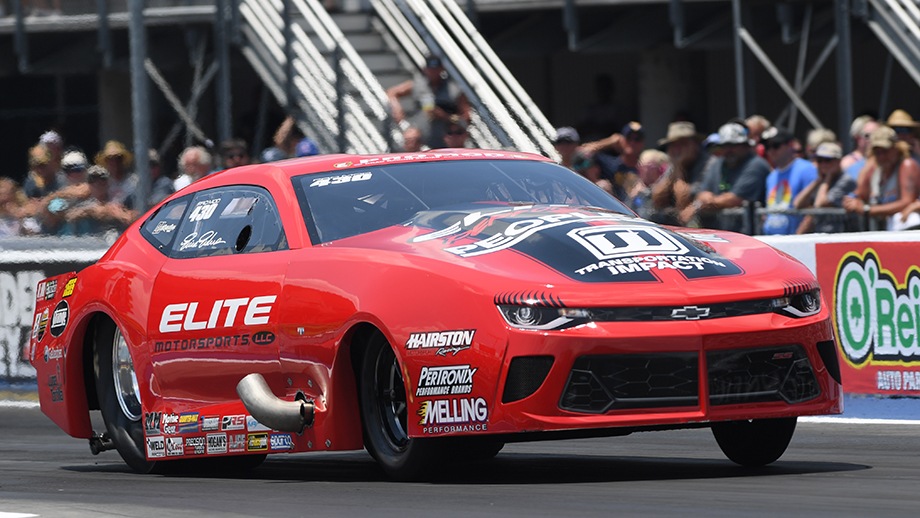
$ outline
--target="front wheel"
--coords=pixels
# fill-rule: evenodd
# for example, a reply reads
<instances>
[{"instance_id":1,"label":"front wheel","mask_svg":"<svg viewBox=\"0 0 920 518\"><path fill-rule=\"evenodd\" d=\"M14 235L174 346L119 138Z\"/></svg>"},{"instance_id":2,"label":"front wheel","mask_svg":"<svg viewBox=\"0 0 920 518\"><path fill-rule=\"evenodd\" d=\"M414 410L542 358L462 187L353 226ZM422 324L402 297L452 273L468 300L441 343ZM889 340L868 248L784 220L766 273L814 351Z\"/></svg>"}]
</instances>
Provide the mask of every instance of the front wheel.
<instances>
[{"instance_id":1,"label":"front wheel","mask_svg":"<svg viewBox=\"0 0 920 518\"><path fill-rule=\"evenodd\" d=\"M126 339L114 322L105 319L95 327L94 342L94 372L99 405L108 433L121 457L134 470L141 473L148 473L154 470L156 462L146 460L141 401L133 363Z\"/></svg>"},{"instance_id":2,"label":"front wheel","mask_svg":"<svg viewBox=\"0 0 920 518\"><path fill-rule=\"evenodd\" d=\"M366 448L390 477L400 480L415 480L433 472L428 470L435 466L440 457L435 441L431 439L409 438L407 433L409 418L406 391L400 365L390 345L382 334L376 333L371 339L361 361L360 376L360 405Z\"/></svg>"},{"instance_id":3,"label":"front wheel","mask_svg":"<svg viewBox=\"0 0 920 518\"><path fill-rule=\"evenodd\" d=\"M725 422L713 424L712 429L713 434L722 451L731 461L746 467L759 467L772 463L782 456L791 440L795 430L797 418L767 419Z\"/></svg>"}]
</instances>

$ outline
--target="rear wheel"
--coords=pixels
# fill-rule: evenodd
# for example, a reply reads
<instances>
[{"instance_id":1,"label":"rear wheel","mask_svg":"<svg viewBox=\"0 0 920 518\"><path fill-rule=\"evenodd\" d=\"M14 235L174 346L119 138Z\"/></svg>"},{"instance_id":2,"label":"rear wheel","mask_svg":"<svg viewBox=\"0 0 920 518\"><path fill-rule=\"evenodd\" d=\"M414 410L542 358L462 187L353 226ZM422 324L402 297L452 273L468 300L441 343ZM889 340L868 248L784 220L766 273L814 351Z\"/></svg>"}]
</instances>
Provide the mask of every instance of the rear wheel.
<instances>
[{"instance_id":1,"label":"rear wheel","mask_svg":"<svg viewBox=\"0 0 920 518\"><path fill-rule=\"evenodd\" d=\"M383 335L376 333L370 341L361 362L360 377L360 404L366 447L388 475L398 480L413 480L425 476L429 469L436 464L440 457L436 441L431 439L409 438L407 433L409 418L405 385L399 363L391 347Z\"/></svg>"},{"instance_id":2,"label":"rear wheel","mask_svg":"<svg viewBox=\"0 0 920 518\"><path fill-rule=\"evenodd\" d=\"M108 433L121 457L135 471L148 474L155 468L156 462L146 460L141 400L133 364L127 341L114 322L106 319L96 326L94 340L94 371L99 405Z\"/></svg>"},{"instance_id":3,"label":"rear wheel","mask_svg":"<svg viewBox=\"0 0 920 518\"><path fill-rule=\"evenodd\" d=\"M712 429L713 435L725 455L732 461L740 465L748 467L758 467L772 463L782 456L791 440L795 430L797 418L768 419L741 421L735 421L713 424Z\"/></svg>"}]
</instances>

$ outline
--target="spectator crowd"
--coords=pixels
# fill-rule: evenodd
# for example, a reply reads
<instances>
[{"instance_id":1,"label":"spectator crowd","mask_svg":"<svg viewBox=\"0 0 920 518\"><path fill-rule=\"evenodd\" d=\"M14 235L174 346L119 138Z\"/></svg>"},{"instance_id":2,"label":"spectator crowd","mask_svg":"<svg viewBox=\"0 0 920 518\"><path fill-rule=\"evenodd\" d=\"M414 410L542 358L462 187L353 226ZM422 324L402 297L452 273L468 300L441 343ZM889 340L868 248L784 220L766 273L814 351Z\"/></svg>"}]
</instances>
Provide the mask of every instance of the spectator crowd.
<instances>
[{"instance_id":1,"label":"spectator crowd","mask_svg":"<svg viewBox=\"0 0 920 518\"><path fill-rule=\"evenodd\" d=\"M874 228L891 230L920 229L920 125L905 110L896 110L884 121L865 115L853 120L848 137L854 151L843 155L844 146L830 129L814 129L807 134L804 145L794 134L760 116L729 120L708 135L700 132L692 121L677 120L668 125L665 136L649 143L643 124L634 120L608 136L583 143L576 127L558 127L553 141L561 164L590 180L647 219L665 224L768 234L798 234L812 232L836 232ZM91 159L83 150L68 146L61 134L49 129L28 151L28 171L21 185L9 177L0 177L0 238L21 235L80 236L90 234L120 233L138 217L141 210L215 171L253 163L246 140L231 138L213 149L194 145L181 150L173 175L166 171L156 150L148 150L151 187L144 204L137 199L139 178L133 170L134 157L122 142L110 139ZM421 90L425 99L419 106L431 124L406 124L400 150L410 152L430 149L467 147L469 108L465 98L441 84L446 78L438 60L428 60L426 75L391 90L392 111L402 120L400 98ZM292 118L286 118L274 134L273 145L257 153L260 163L321 153L316 143L299 132ZM435 141L422 128L437 134Z\"/></svg>"}]
</instances>

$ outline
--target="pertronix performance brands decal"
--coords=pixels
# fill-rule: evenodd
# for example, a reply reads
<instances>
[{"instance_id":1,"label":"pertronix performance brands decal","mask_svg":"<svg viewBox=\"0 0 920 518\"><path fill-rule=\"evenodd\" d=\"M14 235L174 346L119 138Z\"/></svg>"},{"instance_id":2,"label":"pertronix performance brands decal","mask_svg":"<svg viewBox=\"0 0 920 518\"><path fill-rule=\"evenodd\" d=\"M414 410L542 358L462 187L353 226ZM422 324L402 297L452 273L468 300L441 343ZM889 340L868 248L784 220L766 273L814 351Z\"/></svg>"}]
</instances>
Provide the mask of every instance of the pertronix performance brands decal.
<instances>
[{"instance_id":1,"label":"pertronix performance brands decal","mask_svg":"<svg viewBox=\"0 0 920 518\"><path fill-rule=\"evenodd\" d=\"M474 368L469 365L452 365L450 366L422 367L416 392L416 397L424 397L471 394L473 387L473 378L478 368Z\"/></svg>"},{"instance_id":2,"label":"pertronix performance brands decal","mask_svg":"<svg viewBox=\"0 0 920 518\"><path fill-rule=\"evenodd\" d=\"M490 211L479 211L469 214L446 228L416 237L413 243L441 239L447 245L444 250L459 257L470 258L512 249L530 257L573 279L586 282L638 281L656 281L660 273L666 270L678 271L687 279L741 274L742 270L738 266L717 254L709 247L702 248L685 236L624 215L580 210L573 211L551 206L543 207L524 206Z\"/></svg>"}]
</instances>

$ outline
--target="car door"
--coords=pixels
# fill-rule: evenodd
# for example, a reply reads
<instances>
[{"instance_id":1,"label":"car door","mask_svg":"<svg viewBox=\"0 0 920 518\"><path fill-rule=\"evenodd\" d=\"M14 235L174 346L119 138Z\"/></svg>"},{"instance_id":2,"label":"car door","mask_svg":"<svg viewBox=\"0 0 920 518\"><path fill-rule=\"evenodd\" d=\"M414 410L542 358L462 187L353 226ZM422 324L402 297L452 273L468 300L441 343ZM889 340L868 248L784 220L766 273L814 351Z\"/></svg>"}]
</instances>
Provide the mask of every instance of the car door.
<instances>
[{"instance_id":1,"label":"car door","mask_svg":"<svg viewBox=\"0 0 920 518\"><path fill-rule=\"evenodd\" d=\"M268 191L260 187L237 185L201 191L193 195L170 244L169 257L157 277L151 300L149 329L155 389L161 397L213 401L237 399L235 388L241 378L253 372L262 373L272 386L281 378L276 339L281 289L288 262L288 246L275 202Z\"/></svg>"}]
</instances>

